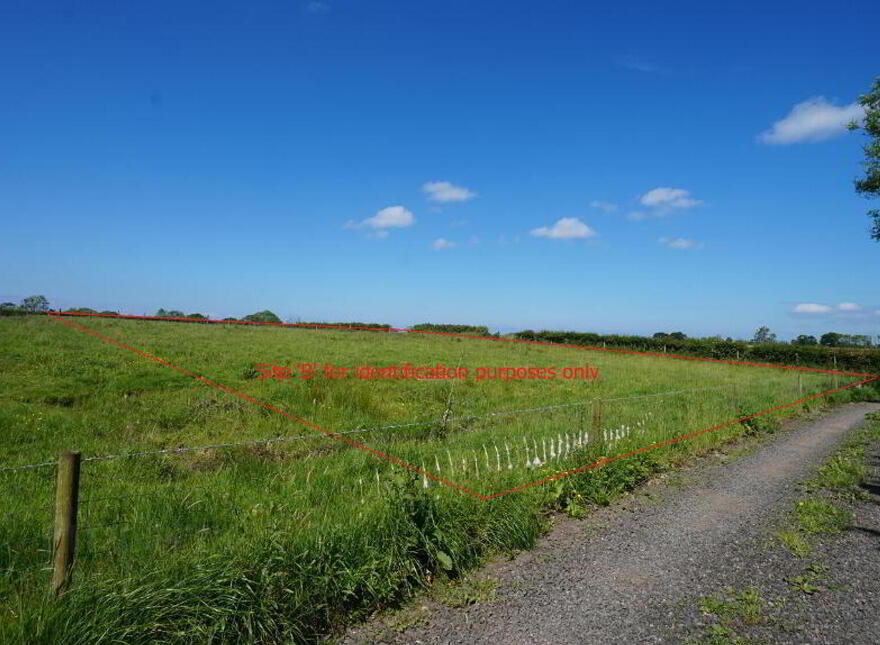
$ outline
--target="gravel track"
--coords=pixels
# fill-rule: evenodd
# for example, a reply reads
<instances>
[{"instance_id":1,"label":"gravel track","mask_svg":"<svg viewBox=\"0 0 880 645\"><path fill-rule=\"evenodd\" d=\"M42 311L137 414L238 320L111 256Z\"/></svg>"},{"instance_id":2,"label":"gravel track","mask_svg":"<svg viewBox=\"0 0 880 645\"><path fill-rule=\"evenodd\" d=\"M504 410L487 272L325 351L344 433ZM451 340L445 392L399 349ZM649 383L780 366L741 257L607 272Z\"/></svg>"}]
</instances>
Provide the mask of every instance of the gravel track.
<instances>
[{"instance_id":1,"label":"gravel track","mask_svg":"<svg viewBox=\"0 0 880 645\"><path fill-rule=\"evenodd\" d=\"M727 463L702 463L670 478L692 480L675 486L656 482L581 521L562 520L536 548L507 561L494 562L476 575L499 581L495 600L455 609L429 600L419 604L414 627L389 629L387 621L377 620L351 631L341 641L345 643L607 643L677 643L698 633L702 618L695 609L695 599L729 586L738 588L769 582L785 586L784 577L800 572L803 564L780 549L766 546L770 530L798 496L797 484L830 455L846 433L862 424L866 413L880 410L875 402L845 405L810 421L803 421L753 453ZM831 574L845 576L839 586L854 596L840 595L846 606L804 610L804 616L787 626L800 634L792 640L767 634L768 642L880 643L880 575L854 585L846 582L861 571L879 571L877 545L880 528L880 505L875 501L859 530L848 531L842 539L851 543Z\"/></svg>"}]
</instances>

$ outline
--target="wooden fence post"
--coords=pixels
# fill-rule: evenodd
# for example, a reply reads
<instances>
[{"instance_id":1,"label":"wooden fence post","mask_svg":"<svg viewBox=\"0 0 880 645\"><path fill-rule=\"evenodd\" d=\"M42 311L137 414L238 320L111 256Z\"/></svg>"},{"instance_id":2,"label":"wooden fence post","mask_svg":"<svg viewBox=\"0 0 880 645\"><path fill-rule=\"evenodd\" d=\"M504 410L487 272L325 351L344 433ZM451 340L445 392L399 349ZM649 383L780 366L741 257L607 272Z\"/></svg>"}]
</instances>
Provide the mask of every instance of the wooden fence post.
<instances>
[{"instance_id":1,"label":"wooden fence post","mask_svg":"<svg viewBox=\"0 0 880 645\"><path fill-rule=\"evenodd\" d=\"M835 372L833 376L833 387L836 389L838 386L838 374L836 373L837 369L837 363L836 354L832 352L833 364L833 368Z\"/></svg>"},{"instance_id":2,"label":"wooden fence post","mask_svg":"<svg viewBox=\"0 0 880 645\"><path fill-rule=\"evenodd\" d=\"M600 453L601 451L604 455L604 435L602 429L602 399L594 399L592 407L592 431L595 444L601 447Z\"/></svg>"},{"instance_id":3,"label":"wooden fence post","mask_svg":"<svg viewBox=\"0 0 880 645\"><path fill-rule=\"evenodd\" d=\"M75 555L75 549L81 452L67 452L62 454L59 460L56 487L53 546L53 573L51 583L51 592L55 595L60 595L70 583L71 571Z\"/></svg>"}]
</instances>

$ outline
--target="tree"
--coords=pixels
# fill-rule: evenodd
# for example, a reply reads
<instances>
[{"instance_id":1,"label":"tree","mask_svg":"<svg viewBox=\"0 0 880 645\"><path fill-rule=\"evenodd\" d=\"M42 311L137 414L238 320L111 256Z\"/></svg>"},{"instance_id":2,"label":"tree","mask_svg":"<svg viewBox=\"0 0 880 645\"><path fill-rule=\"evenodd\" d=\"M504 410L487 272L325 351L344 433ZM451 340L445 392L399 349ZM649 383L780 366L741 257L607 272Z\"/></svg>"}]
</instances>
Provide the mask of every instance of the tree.
<instances>
[{"instance_id":1,"label":"tree","mask_svg":"<svg viewBox=\"0 0 880 645\"><path fill-rule=\"evenodd\" d=\"M49 308L49 302L43 295L34 295L23 299L21 302L21 309L25 311L34 313L47 311Z\"/></svg>"},{"instance_id":2,"label":"tree","mask_svg":"<svg viewBox=\"0 0 880 645\"><path fill-rule=\"evenodd\" d=\"M869 138L869 142L863 147L865 158L863 165L865 169L865 178L855 180L855 191L870 199L880 197L880 76L874 80L873 85L869 93L860 97L858 102L862 105L865 111L864 121L860 124L854 120L847 126L852 130L862 130ZM880 209L870 209L867 214L874 220L870 236L880 242Z\"/></svg>"},{"instance_id":3,"label":"tree","mask_svg":"<svg viewBox=\"0 0 880 645\"><path fill-rule=\"evenodd\" d=\"M822 335L819 341L820 345L828 347L835 347L840 346L841 334L834 332L829 332Z\"/></svg>"},{"instance_id":4,"label":"tree","mask_svg":"<svg viewBox=\"0 0 880 645\"><path fill-rule=\"evenodd\" d=\"M844 347L868 347L872 346L872 341L870 336L866 335L837 334L837 346Z\"/></svg>"},{"instance_id":5,"label":"tree","mask_svg":"<svg viewBox=\"0 0 880 645\"><path fill-rule=\"evenodd\" d=\"M669 334L668 337L672 339L679 340L684 340L688 337L683 332L677 331Z\"/></svg>"},{"instance_id":6,"label":"tree","mask_svg":"<svg viewBox=\"0 0 880 645\"><path fill-rule=\"evenodd\" d=\"M760 326L755 332L751 342L757 344L776 343L776 334L771 332L767 326Z\"/></svg>"},{"instance_id":7,"label":"tree","mask_svg":"<svg viewBox=\"0 0 880 645\"><path fill-rule=\"evenodd\" d=\"M799 345L808 346L817 345L818 342L814 335L801 335L797 336L792 342L793 345Z\"/></svg>"},{"instance_id":8,"label":"tree","mask_svg":"<svg viewBox=\"0 0 880 645\"><path fill-rule=\"evenodd\" d=\"M263 310L246 316L241 320L252 322L258 322L281 323L280 317L268 310Z\"/></svg>"},{"instance_id":9,"label":"tree","mask_svg":"<svg viewBox=\"0 0 880 645\"><path fill-rule=\"evenodd\" d=\"M191 313L186 316L186 318L190 319L201 320L207 320L207 317L202 314L198 313Z\"/></svg>"},{"instance_id":10,"label":"tree","mask_svg":"<svg viewBox=\"0 0 880 645\"><path fill-rule=\"evenodd\" d=\"M666 332L657 332L652 335L653 339L661 340L665 339L669 337L669 334Z\"/></svg>"},{"instance_id":11,"label":"tree","mask_svg":"<svg viewBox=\"0 0 880 645\"><path fill-rule=\"evenodd\" d=\"M176 310L165 310L164 308L160 308L156 313L156 317L163 317L182 318L186 316L182 311Z\"/></svg>"},{"instance_id":12,"label":"tree","mask_svg":"<svg viewBox=\"0 0 880 645\"><path fill-rule=\"evenodd\" d=\"M0 305L0 310L17 310L19 306L14 303L10 302L5 302L1 304Z\"/></svg>"}]
</instances>

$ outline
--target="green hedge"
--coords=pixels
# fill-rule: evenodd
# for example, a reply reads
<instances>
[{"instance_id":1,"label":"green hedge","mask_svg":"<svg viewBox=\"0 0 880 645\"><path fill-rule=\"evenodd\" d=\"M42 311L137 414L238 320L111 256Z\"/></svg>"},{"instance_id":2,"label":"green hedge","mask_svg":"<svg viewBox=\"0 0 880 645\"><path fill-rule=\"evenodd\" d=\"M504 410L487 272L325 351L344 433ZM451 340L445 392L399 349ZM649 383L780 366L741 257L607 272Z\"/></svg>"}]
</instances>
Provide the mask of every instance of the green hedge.
<instances>
[{"instance_id":1,"label":"green hedge","mask_svg":"<svg viewBox=\"0 0 880 645\"><path fill-rule=\"evenodd\" d=\"M819 346L801 346L778 343L770 344L752 344L740 341L728 341L716 339L675 339L620 335L612 335L567 331L538 331L527 330L515 333L514 338L523 340L640 351L655 353L666 353L729 360L833 369L839 370L880 375L880 349L830 348Z\"/></svg>"},{"instance_id":2,"label":"green hedge","mask_svg":"<svg viewBox=\"0 0 880 645\"><path fill-rule=\"evenodd\" d=\"M341 328L350 327L359 330L356 328L365 328L388 331L391 329L391 324L360 322L355 321L351 322L330 322L310 321L308 322L299 322L298 325L308 326L309 325L320 325L337 327Z\"/></svg>"},{"instance_id":3,"label":"green hedge","mask_svg":"<svg viewBox=\"0 0 880 645\"><path fill-rule=\"evenodd\" d=\"M488 326L477 326L469 325L421 323L409 328L414 331L425 331L447 333L468 334L482 336L490 336Z\"/></svg>"}]
</instances>

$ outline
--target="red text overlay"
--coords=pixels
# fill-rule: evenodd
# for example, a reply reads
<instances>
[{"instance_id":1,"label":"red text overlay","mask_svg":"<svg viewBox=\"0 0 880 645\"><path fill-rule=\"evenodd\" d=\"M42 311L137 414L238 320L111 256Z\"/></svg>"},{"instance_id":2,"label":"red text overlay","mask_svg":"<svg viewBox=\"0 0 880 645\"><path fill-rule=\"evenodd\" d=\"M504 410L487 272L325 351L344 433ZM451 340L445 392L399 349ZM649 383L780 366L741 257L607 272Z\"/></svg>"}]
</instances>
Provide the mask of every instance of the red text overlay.
<instances>
[{"instance_id":1,"label":"red text overlay","mask_svg":"<svg viewBox=\"0 0 880 645\"><path fill-rule=\"evenodd\" d=\"M277 380L286 380L297 376L304 380L320 377L331 379L354 378L364 380L444 380L455 379L464 380L472 377L475 381L550 380L558 379L571 380L599 380L599 368L587 365L559 367L555 366L514 366L452 367L441 364L431 365L415 365L408 363L384 366L364 365L351 368L339 366L328 363L298 363L293 367L276 365L269 363L261 363L255 367L259 373L258 379Z\"/></svg>"}]
</instances>

